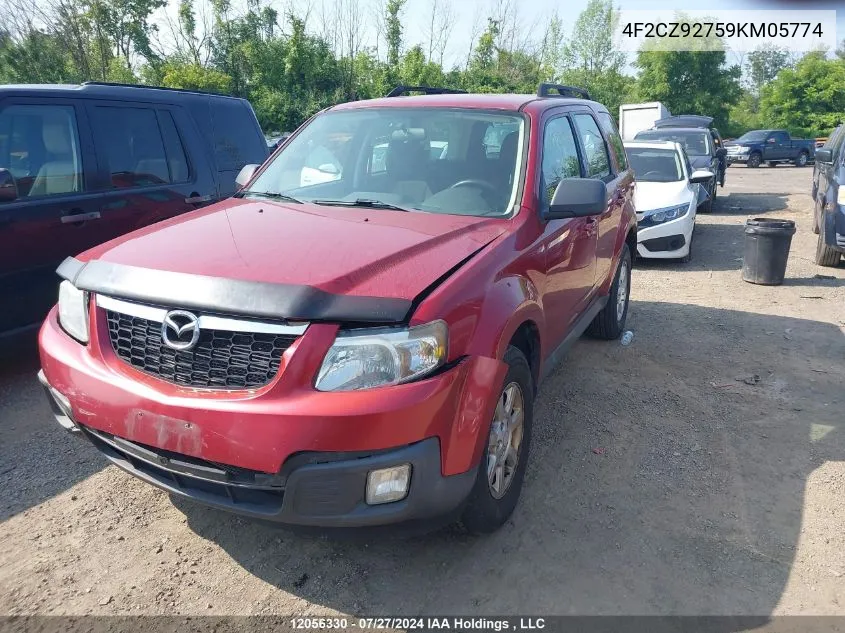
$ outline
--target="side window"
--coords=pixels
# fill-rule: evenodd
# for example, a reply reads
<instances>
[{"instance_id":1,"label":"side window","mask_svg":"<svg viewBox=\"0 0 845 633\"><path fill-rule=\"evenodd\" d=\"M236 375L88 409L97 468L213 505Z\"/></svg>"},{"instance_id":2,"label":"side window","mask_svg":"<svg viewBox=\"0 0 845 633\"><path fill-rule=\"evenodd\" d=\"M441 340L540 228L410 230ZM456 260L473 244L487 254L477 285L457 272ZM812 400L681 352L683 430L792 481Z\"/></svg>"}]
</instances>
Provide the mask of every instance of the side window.
<instances>
[{"instance_id":1,"label":"side window","mask_svg":"<svg viewBox=\"0 0 845 633\"><path fill-rule=\"evenodd\" d=\"M788 139L787 134L783 132L776 132L773 134L774 140L775 138L775 143L783 143L787 141Z\"/></svg>"},{"instance_id":2,"label":"side window","mask_svg":"<svg viewBox=\"0 0 845 633\"><path fill-rule=\"evenodd\" d=\"M380 136L375 139L375 143L373 146L369 169L369 174L371 175L384 173L386 170L386 157L389 141L388 136Z\"/></svg>"},{"instance_id":3,"label":"side window","mask_svg":"<svg viewBox=\"0 0 845 633\"><path fill-rule=\"evenodd\" d=\"M229 98L211 98L211 108L214 132L214 146L219 171L237 171L247 164L261 164L265 159L268 152L265 141L256 128L250 111L241 101Z\"/></svg>"},{"instance_id":4,"label":"side window","mask_svg":"<svg viewBox=\"0 0 845 633\"><path fill-rule=\"evenodd\" d=\"M607 148L605 142L593 117L588 114L575 114L574 119L575 125L582 142L585 152L587 164L587 177L602 179L607 177L611 174Z\"/></svg>"},{"instance_id":5,"label":"side window","mask_svg":"<svg viewBox=\"0 0 845 633\"><path fill-rule=\"evenodd\" d=\"M845 126L840 126L834 133L833 137L827 142L831 145L833 162L836 162L836 157L842 155L842 149L845 144Z\"/></svg>"},{"instance_id":6,"label":"side window","mask_svg":"<svg viewBox=\"0 0 845 633\"><path fill-rule=\"evenodd\" d=\"M161 132L155 110L149 108L96 106L92 124L94 128L98 155L104 159L110 177L112 188L119 189L152 186L173 182Z\"/></svg>"},{"instance_id":7,"label":"side window","mask_svg":"<svg viewBox=\"0 0 845 633\"><path fill-rule=\"evenodd\" d=\"M0 110L0 169L7 169L14 180L18 199L75 193L83 190L83 172L78 132L75 112L73 106L57 105L13 105ZM14 189L12 195L5 197L6 201L13 201Z\"/></svg>"},{"instance_id":8,"label":"side window","mask_svg":"<svg viewBox=\"0 0 845 633\"><path fill-rule=\"evenodd\" d=\"M598 116L599 123L610 141L611 148L616 158L620 171L627 169L627 158L622 140L611 117L608 113L600 112Z\"/></svg>"},{"instance_id":9,"label":"side window","mask_svg":"<svg viewBox=\"0 0 845 633\"><path fill-rule=\"evenodd\" d=\"M189 177L189 169L186 154L182 142L171 113L162 109L159 113L159 120L161 127L171 180L174 184L188 181Z\"/></svg>"},{"instance_id":10,"label":"side window","mask_svg":"<svg viewBox=\"0 0 845 633\"><path fill-rule=\"evenodd\" d=\"M561 179L581 176L581 170L576 141L568 117L559 117L548 122L545 127L543 139L541 194L544 207L549 204Z\"/></svg>"}]
</instances>

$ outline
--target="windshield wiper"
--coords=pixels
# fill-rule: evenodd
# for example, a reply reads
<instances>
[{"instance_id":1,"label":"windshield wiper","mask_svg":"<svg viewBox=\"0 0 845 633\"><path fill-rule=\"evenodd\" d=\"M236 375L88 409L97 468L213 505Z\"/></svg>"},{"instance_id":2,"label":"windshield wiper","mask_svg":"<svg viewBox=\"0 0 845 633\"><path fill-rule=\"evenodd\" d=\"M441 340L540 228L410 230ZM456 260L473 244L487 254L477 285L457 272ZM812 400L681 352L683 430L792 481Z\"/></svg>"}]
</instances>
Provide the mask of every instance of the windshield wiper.
<instances>
[{"instance_id":1,"label":"windshield wiper","mask_svg":"<svg viewBox=\"0 0 845 633\"><path fill-rule=\"evenodd\" d=\"M246 190L248 191L242 191L237 194L240 197L252 196L284 201L302 204L303 201L288 195L276 192L259 192Z\"/></svg>"},{"instance_id":2,"label":"windshield wiper","mask_svg":"<svg viewBox=\"0 0 845 633\"><path fill-rule=\"evenodd\" d=\"M353 201L341 200L311 200L312 203L320 205L333 206L360 207L411 212L412 209L407 208L378 200L370 199L360 198Z\"/></svg>"}]
</instances>

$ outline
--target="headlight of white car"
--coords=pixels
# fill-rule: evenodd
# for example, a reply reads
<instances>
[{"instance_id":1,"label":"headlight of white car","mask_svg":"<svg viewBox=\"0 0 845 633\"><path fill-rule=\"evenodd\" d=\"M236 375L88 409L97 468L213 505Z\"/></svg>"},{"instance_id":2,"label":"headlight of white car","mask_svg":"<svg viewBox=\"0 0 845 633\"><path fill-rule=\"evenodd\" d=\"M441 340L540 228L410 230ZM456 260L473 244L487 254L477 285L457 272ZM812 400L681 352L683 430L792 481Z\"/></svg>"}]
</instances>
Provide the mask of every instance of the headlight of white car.
<instances>
[{"instance_id":1,"label":"headlight of white car","mask_svg":"<svg viewBox=\"0 0 845 633\"><path fill-rule=\"evenodd\" d=\"M77 288L69 281L62 281L59 287L59 323L68 334L80 342L85 343L89 342L88 313L88 298L87 293Z\"/></svg>"},{"instance_id":2,"label":"headlight of white car","mask_svg":"<svg viewBox=\"0 0 845 633\"><path fill-rule=\"evenodd\" d=\"M645 214L643 219L652 224L658 224L677 219L684 216L687 212L689 208L689 203L677 206L645 212Z\"/></svg>"},{"instance_id":3,"label":"headlight of white car","mask_svg":"<svg viewBox=\"0 0 845 633\"><path fill-rule=\"evenodd\" d=\"M448 331L446 323L440 320L410 328L381 328L344 332L338 335L334 343L327 353L317 377L315 388L321 391L349 391L403 383L424 377L445 363L448 352Z\"/></svg>"}]
</instances>

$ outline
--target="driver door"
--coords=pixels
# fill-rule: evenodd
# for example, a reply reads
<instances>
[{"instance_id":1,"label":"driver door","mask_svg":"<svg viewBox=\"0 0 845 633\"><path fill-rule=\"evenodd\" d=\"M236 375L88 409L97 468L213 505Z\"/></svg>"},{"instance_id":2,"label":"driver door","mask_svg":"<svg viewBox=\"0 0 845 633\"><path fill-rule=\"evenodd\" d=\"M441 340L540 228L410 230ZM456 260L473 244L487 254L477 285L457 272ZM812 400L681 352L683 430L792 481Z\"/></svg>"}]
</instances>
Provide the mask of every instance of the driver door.
<instances>
[{"instance_id":1,"label":"driver door","mask_svg":"<svg viewBox=\"0 0 845 633\"><path fill-rule=\"evenodd\" d=\"M548 220L541 240L545 247L546 275L543 293L543 302L546 315L546 325L551 349L555 349L563 340L592 297L595 284L597 244L599 224L598 216ZM584 162L570 115L565 114L546 119L543 128L543 140L540 161L540 205L541 213L547 210L556 188L562 178L582 177L586 175Z\"/></svg>"}]
</instances>

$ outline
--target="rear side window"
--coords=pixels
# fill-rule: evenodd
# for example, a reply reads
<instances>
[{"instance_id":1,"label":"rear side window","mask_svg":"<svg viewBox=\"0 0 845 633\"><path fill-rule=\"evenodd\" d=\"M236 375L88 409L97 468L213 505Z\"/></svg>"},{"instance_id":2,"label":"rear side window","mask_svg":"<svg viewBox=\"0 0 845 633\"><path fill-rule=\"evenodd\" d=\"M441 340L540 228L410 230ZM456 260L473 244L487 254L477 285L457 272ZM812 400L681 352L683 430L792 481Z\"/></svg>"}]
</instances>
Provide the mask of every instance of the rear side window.
<instances>
[{"instance_id":1,"label":"rear side window","mask_svg":"<svg viewBox=\"0 0 845 633\"><path fill-rule=\"evenodd\" d=\"M214 133L214 149L219 171L237 171L247 164L261 164L265 159L268 152L264 138L260 135L249 110L242 102L232 99L219 99L213 98L210 103Z\"/></svg>"},{"instance_id":2,"label":"rear side window","mask_svg":"<svg viewBox=\"0 0 845 633\"><path fill-rule=\"evenodd\" d=\"M574 178L582 176L576 141L568 117L559 117L548 122L544 131L543 142L541 195L544 206L549 204L561 179L566 178Z\"/></svg>"},{"instance_id":3,"label":"rear side window","mask_svg":"<svg viewBox=\"0 0 845 633\"><path fill-rule=\"evenodd\" d=\"M20 199L77 193L83 190L83 171L75 109L70 105L12 105L0 111L0 168L8 170L15 182L14 187L8 186Z\"/></svg>"},{"instance_id":4,"label":"rear side window","mask_svg":"<svg viewBox=\"0 0 845 633\"><path fill-rule=\"evenodd\" d=\"M151 108L96 106L93 120L98 156L105 162L112 188L121 189L151 186L183 181L187 179L186 159L174 127L168 130L168 144L174 154L169 158L155 109Z\"/></svg>"},{"instance_id":5,"label":"rear side window","mask_svg":"<svg viewBox=\"0 0 845 633\"><path fill-rule=\"evenodd\" d=\"M775 140L776 143L782 143L788 141L789 139L788 135L784 132L776 132L772 134L772 136Z\"/></svg>"},{"instance_id":6,"label":"rear side window","mask_svg":"<svg viewBox=\"0 0 845 633\"><path fill-rule=\"evenodd\" d=\"M605 142L593 117L588 114L575 114L574 119L585 152L587 163L587 177L603 179L611 175L608 152Z\"/></svg>"},{"instance_id":7,"label":"rear side window","mask_svg":"<svg viewBox=\"0 0 845 633\"><path fill-rule=\"evenodd\" d=\"M620 171L627 169L627 158L623 142L611 117L608 113L602 112L598 114L598 119L602 129L605 133L610 141L611 149L616 158Z\"/></svg>"}]
</instances>

